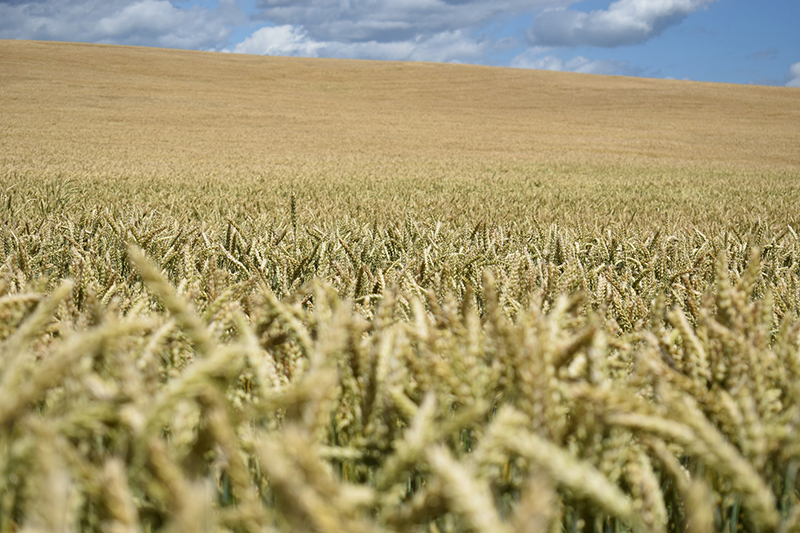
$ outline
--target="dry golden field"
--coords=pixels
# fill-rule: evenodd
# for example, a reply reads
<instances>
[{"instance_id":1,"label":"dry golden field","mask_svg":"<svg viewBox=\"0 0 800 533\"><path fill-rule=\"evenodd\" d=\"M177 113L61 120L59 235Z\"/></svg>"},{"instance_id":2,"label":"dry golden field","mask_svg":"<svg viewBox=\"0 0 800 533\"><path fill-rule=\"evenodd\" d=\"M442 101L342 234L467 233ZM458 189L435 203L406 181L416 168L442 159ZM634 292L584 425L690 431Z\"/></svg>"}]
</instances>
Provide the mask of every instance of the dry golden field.
<instances>
[{"instance_id":1,"label":"dry golden field","mask_svg":"<svg viewBox=\"0 0 800 533\"><path fill-rule=\"evenodd\" d=\"M742 195L734 211L767 217L776 213L763 198L785 199L793 193L800 166L800 97L796 90L449 65L262 57L76 44L3 41L0 45L2 108L0 160L4 172L85 183L148 182L144 190L136 190L137 202L162 202L169 194L154 195L149 181L198 184L242 190L278 187L281 202L292 187L299 195L320 196L302 206L316 217L326 217L347 196L349 205L391 219L406 209L436 219L471 215L515 221L529 214L545 219L597 214L608 223L608 213L633 208L659 213L658 224L671 220L666 212L688 212L711 223L725 217L728 207L707 199L722 190ZM489 199L509 196L510 206L499 206ZM610 205L592 206L600 191ZM554 204L577 204L570 214ZM118 191L101 186L110 202ZM455 201L457 209L442 209Z\"/></svg>"},{"instance_id":2,"label":"dry golden field","mask_svg":"<svg viewBox=\"0 0 800 533\"><path fill-rule=\"evenodd\" d=\"M584 75L456 65L278 58L79 44L0 41L0 532L35 531L608 532L800 531L800 90Z\"/></svg>"}]
</instances>

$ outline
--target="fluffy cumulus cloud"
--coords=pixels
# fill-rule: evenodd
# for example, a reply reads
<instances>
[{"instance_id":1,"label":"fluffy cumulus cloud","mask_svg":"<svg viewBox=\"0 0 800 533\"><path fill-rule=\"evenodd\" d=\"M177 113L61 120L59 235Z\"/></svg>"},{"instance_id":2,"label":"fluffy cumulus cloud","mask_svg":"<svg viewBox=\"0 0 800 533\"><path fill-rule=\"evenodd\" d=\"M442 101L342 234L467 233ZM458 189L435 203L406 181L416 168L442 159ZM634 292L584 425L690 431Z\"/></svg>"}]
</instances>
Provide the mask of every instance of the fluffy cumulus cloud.
<instances>
[{"instance_id":1,"label":"fluffy cumulus cloud","mask_svg":"<svg viewBox=\"0 0 800 533\"><path fill-rule=\"evenodd\" d=\"M800 87L800 61L791 65L787 78L786 82L786 86L791 87Z\"/></svg>"},{"instance_id":2,"label":"fluffy cumulus cloud","mask_svg":"<svg viewBox=\"0 0 800 533\"><path fill-rule=\"evenodd\" d=\"M628 63L614 60L591 60L583 56L578 56L568 59L564 59L547 53L548 48L532 47L512 59L509 66L519 68L586 73L610 75L631 74L632 70Z\"/></svg>"},{"instance_id":3,"label":"fluffy cumulus cloud","mask_svg":"<svg viewBox=\"0 0 800 533\"><path fill-rule=\"evenodd\" d=\"M362 41L350 42L333 40L329 41L317 41L304 28L290 25L261 28L233 48L232 52L253 54L316 57L327 57L398 60L432 61L443 62L479 59L490 45L490 41L474 39L462 30L446 31L431 35L419 35L404 41Z\"/></svg>"},{"instance_id":4,"label":"fluffy cumulus cloud","mask_svg":"<svg viewBox=\"0 0 800 533\"><path fill-rule=\"evenodd\" d=\"M401 60L480 62L485 60L487 54L502 48L497 39L482 35L481 28L492 23L502 24L515 16L540 9L567 6L576 0L299 0L258 0L256 18L275 25L259 29L231 50L244 53Z\"/></svg>"},{"instance_id":5,"label":"fluffy cumulus cloud","mask_svg":"<svg viewBox=\"0 0 800 533\"><path fill-rule=\"evenodd\" d=\"M226 42L232 26L242 20L243 16L233 0L220 0L218 7L212 10L197 6L185 10L166 0L34 0L28 1L12 0L0 2L0 38L75 41L154 46L197 49L217 49Z\"/></svg>"},{"instance_id":6,"label":"fluffy cumulus cloud","mask_svg":"<svg viewBox=\"0 0 800 533\"><path fill-rule=\"evenodd\" d=\"M303 56L316 57L322 44L313 41L302 28L286 25L271 27L264 27L257 30L251 35L234 47L233 52L249 54L292 56Z\"/></svg>"},{"instance_id":7,"label":"fluffy cumulus cloud","mask_svg":"<svg viewBox=\"0 0 800 533\"><path fill-rule=\"evenodd\" d=\"M491 62L488 56L504 48L503 39L491 33L521 14L531 15L538 10L568 6L577 0L254 0L254 12L245 17L242 0L219 0L217 8L204 7L214 4L208 1L187 0L0 0L0 38L76 41L229 51L256 54L436 61ZM237 43L229 43L229 37L247 26L254 27L249 35Z\"/></svg>"},{"instance_id":8,"label":"fluffy cumulus cloud","mask_svg":"<svg viewBox=\"0 0 800 533\"><path fill-rule=\"evenodd\" d=\"M543 8L566 7L576 0L257 0L258 17L279 25L289 24L302 27L313 40L324 42L410 42L452 32L479 28L495 21L509 19L516 15L533 12Z\"/></svg>"},{"instance_id":9,"label":"fluffy cumulus cloud","mask_svg":"<svg viewBox=\"0 0 800 533\"><path fill-rule=\"evenodd\" d=\"M536 45L549 46L585 46L614 47L642 43L660 34L668 28L679 23L691 14L713 3L716 0L616 0L609 5L608 9L585 12L561 8L547 9L537 16L528 35L530 41Z\"/></svg>"}]
</instances>

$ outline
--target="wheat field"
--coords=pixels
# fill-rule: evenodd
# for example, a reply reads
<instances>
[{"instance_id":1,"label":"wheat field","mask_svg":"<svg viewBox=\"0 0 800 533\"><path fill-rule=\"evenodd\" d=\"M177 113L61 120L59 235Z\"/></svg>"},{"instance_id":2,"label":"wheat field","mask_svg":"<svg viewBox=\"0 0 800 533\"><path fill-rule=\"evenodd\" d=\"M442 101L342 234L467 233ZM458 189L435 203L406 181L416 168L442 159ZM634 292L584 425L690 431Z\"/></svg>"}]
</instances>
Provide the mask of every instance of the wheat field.
<instances>
[{"instance_id":1,"label":"wheat field","mask_svg":"<svg viewBox=\"0 0 800 533\"><path fill-rule=\"evenodd\" d=\"M0 531L618 532L800 531L800 90L567 74L471 66L263 57L78 44L0 40Z\"/></svg>"}]
</instances>

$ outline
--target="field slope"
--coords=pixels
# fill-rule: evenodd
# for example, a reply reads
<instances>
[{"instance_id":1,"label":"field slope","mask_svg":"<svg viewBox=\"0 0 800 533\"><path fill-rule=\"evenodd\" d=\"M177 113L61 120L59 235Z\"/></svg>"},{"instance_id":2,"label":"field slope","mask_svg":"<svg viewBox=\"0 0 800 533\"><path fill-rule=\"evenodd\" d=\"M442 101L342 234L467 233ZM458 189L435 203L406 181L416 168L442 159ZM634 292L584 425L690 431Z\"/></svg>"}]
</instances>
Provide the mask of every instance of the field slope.
<instances>
[{"instance_id":1,"label":"field slope","mask_svg":"<svg viewBox=\"0 0 800 533\"><path fill-rule=\"evenodd\" d=\"M800 515L800 90L556 73L470 66L264 57L77 44L0 41L0 531L604 532L799 531Z\"/></svg>"},{"instance_id":2,"label":"field slope","mask_svg":"<svg viewBox=\"0 0 800 533\"><path fill-rule=\"evenodd\" d=\"M458 65L265 57L80 44L0 41L4 161L22 162L34 155L77 164L80 159L119 161L135 166L166 165L179 170L222 161L246 169L258 168L275 158L366 155L374 157L433 157L499 160L672 164L689 163L797 169L800 165L800 97L794 89L602 76Z\"/></svg>"}]
</instances>

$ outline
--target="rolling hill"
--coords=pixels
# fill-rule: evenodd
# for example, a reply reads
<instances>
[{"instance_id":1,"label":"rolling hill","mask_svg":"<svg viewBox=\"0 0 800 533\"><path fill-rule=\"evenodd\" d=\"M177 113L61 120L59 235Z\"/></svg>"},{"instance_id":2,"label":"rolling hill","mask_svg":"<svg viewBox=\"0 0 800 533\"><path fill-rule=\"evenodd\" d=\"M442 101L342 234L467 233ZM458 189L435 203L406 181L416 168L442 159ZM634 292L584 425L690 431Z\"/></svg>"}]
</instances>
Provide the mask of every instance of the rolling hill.
<instances>
[{"instance_id":1,"label":"rolling hill","mask_svg":"<svg viewBox=\"0 0 800 533\"><path fill-rule=\"evenodd\" d=\"M398 159L498 162L632 164L649 166L700 165L798 171L800 160L800 89L746 86L524 70L464 65L267 57L71 43L0 41L0 126L2 130L0 164L21 167L44 164L66 169L102 165L148 171L233 168L245 172L280 162L322 158L331 161Z\"/></svg>"}]
</instances>

